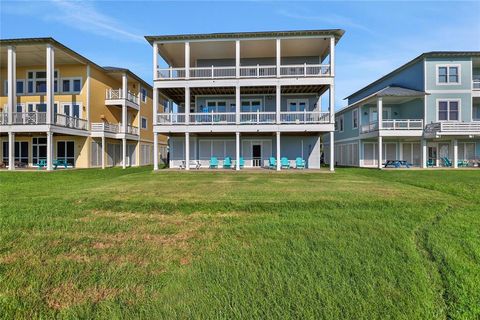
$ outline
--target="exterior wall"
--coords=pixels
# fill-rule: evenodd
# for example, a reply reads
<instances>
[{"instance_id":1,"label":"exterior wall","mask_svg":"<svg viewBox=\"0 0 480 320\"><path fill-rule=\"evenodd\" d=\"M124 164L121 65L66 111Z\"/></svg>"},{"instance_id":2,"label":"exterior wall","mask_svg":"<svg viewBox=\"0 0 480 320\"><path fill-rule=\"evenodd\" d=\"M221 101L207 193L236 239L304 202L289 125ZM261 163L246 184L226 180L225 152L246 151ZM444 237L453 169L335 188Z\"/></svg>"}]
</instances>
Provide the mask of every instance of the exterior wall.
<instances>
[{"instance_id":1,"label":"exterior wall","mask_svg":"<svg viewBox=\"0 0 480 320\"><path fill-rule=\"evenodd\" d=\"M390 85L400 86L420 91L424 91L424 74L423 61L420 61L395 74L394 74L380 82L365 90L353 96L348 99L348 105L352 104Z\"/></svg>"},{"instance_id":2,"label":"exterior wall","mask_svg":"<svg viewBox=\"0 0 480 320\"><path fill-rule=\"evenodd\" d=\"M105 106L106 89L114 89L121 88L122 85L120 81L116 81L101 70L91 67L90 70L90 122L101 122L105 121L109 123L117 124L121 122L121 114L122 112L121 107L115 106Z\"/></svg>"},{"instance_id":3,"label":"exterior wall","mask_svg":"<svg viewBox=\"0 0 480 320\"><path fill-rule=\"evenodd\" d=\"M437 101L438 100L452 99L460 101L460 121L464 122L468 122L472 121L472 102L471 93L459 93L451 92L449 93L432 93L426 97L427 101L427 107L426 124L434 122L438 122Z\"/></svg>"},{"instance_id":4,"label":"exterior wall","mask_svg":"<svg viewBox=\"0 0 480 320\"><path fill-rule=\"evenodd\" d=\"M426 91L437 90L471 90L472 86L472 62L471 57L449 57L447 58L426 58L425 64L426 80ZM460 65L460 84L437 84L437 70L436 65L448 65L450 64L455 65Z\"/></svg>"}]
</instances>

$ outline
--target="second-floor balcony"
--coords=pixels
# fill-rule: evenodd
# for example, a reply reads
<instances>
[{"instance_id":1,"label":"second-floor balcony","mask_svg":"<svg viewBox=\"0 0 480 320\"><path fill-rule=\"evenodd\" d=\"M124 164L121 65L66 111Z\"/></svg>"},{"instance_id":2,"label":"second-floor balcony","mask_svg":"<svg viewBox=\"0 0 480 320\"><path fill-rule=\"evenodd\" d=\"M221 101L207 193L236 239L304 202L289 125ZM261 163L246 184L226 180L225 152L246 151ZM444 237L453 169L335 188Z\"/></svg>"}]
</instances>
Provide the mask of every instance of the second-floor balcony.
<instances>
[{"instance_id":1,"label":"second-floor balcony","mask_svg":"<svg viewBox=\"0 0 480 320\"><path fill-rule=\"evenodd\" d=\"M264 65L240 66L237 71L236 67L213 66L209 67L197 67L189 68L189 73L187 77L186 68L161 68L157 69L157 80L173 80L196 79L216 79L239 78L273 78L280 77L284 78L291 77L330 77L330 64L305 64L294 65L281 65L278 73L276 65Z\"/></svg>"},{"instance_id":2,"label":"second-floor balcony","mask_svg":"<svg viewBox=\"0 0 480 320\"><path fill-rule=\"evenodd\" d=\"M34 112L14 112L12 115L12 125L47 125L47 112ZM87 120L62 114L56 113L53 117L52 125L75 129L84 130L88 130ZM8 113L2 113L1 120L1 125L8 125Z\"/></svg>"},{"instance_id":3,"label":"second-floor balcony","mask_svg":"<svg viewBox=\"0 0 480 320\"><path fill-rule=\"evenodd\" d=\"M416 130L423 130L423 119L383 119L382 124L381 130L397 131ZM378 121L373 121L360 127L360 133L367 133L377 131L379 130L379 125Z\"/></svg>"},{"instance_id":4,"label":"second-floor balcony","mask_svg":"<svg viewBox=\"0 0 480 320\"><path fill-rule=\"evenodd\" d=\"M280 112L279 122L277 122L277 116L276 112L239 112L237 121L237 114L233 112L215 113L216 112L206 113L189 113L187 122L187 115L184 113L161 113L157 114L157 125L161 126L164 125L233 125L237 124L244 125L271 124L326 124L330 123L330 112L307 111L289 112Z\"/></svg>"},{"instance_id":5,"label":"second-floor balcony","mask_svg":"<svg viewBox=\"0 0 480 320\"><path fill-rule=\"evenodd\" d=\"M127 125L126 131L121 124L122 123L117 124L107 123L101 122L103 123L92 123L91 126L91 131L94 132L100 132L116 134L121 133L125 133L133 135L138 135L139 131L138 127L131 125Z\"/></svg>"},{"instance_id":6,"label":"second-floor balcony","mask_svg":"<svg viewBox=\"0 0 480 320\"><path fill-rule=\"evenodd\" d=\"M432 136L443 135L480 135L480 121L463 122L457 121L441 121L443 122L432 123L427 125L425 129L425 133Z\"/></svg>"},{"instance_id":7,"label":"second-floor balcony","mask_svg":"<svg viewBox=\"0 0 480 320\"><path fill-rule=\"evenodd\" d=\"M128 90L126 95L125 96L122 89L106 89L106 95L105 99L107 104L111 103L116 104L118 101L125 100L134 104L138 106L140 100L139 95L140 94L129 91Z\"/></svg>"}]
</instances>

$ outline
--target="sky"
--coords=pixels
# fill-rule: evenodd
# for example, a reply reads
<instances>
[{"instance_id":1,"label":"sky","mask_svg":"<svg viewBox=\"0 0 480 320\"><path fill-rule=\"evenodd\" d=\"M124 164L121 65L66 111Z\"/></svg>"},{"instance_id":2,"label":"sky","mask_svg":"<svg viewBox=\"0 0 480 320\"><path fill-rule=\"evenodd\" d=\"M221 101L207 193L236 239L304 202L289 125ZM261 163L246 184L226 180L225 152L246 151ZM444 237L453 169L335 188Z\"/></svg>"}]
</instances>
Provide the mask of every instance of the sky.
<instances>
[{"instance_id":1,"label":"sky","mask_svg":"<svg viewBox=\"0 0 480 320\"><path fill-rule=\"evenodd\" d=\"M100 65L128 68L148 82L152 84L152 48L144 38L145 35L254 31L321 29L340 28L346 31L336 48L335 104L337 109L346 105L345 97L412 59L424 52L439 50L445 51L480 50L480 1L468 2L427 1L423 2L369 1L365 2L329 1L218 1L212 2L194 1L72 1L62 0L24 1L20 0L10 1L0 0L0 35L1 39L29 37L51 37Z\"/></svg>"}]
</instances>

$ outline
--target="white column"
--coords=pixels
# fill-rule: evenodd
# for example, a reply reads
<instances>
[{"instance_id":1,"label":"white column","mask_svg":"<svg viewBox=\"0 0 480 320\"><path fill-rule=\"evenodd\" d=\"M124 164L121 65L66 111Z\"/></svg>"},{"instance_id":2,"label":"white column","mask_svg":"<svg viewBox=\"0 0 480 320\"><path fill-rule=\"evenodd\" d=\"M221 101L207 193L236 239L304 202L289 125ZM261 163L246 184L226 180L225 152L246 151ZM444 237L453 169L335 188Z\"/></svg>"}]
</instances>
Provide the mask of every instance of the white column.
<instances>
[{"instance_id":1,"label":"white column","mask_svg":"<svg viewBox=\"0 0 480 320\"><path fill-rule=\"evenodd\" d=\"M330 123L334 124L335 122L335 108L334 99L335 101L334 94L334 86L332 83L329 88L329 109L330 119Z\"/></svg>"},{"instance_id":2,"label":"white column","mask_svg":"<svg viewBox=\"0 0 480 320\"><path fill-rule=\"evenodd\" d=\"M47 113L46 120L47 124L51 124L53 121L52 114L53 116L54 100L54 49L49 43L46 48L46 57L47 55L46 62L47 67L46 74L46 107ZM60 85L59 83L56 85Z\"/></svg>"},{"instance_id":3,"label":"white column","mask_svg":"<svg viewBox=\"0 0 480 320\"><path fill-rule=\"evenodd\" d=\"M154 127L157 123L157 119L158 119L157 115L158 111L158 100L159 96L158 93L158 89L154 88L153 87L152 103L152 107L153 123ZM164 111L165 113L165 110Z\"/></svg>"},{"instance_id":4,"label":"white column","mask_svg":"<svg viewBox=\"0 0 480 320\"><path fill-rule=\"evenodd\" d=\"M281 165L280 160L281 156L280 141L280 133L278 130L276 133L276 170L279 171L281 170Z\"/></svg>"},{"instance_id":5,"label":"white column","mask_svg":"<svg viewBox=\"0 0 480 320\"><path fill-rule=\"evenodd\" d=\"M240 170L240 132L236 132L236 170Z\"/></svg>"},{"instance_id":6,"label":"white column","mask_svg":"<svg viewBox=\"0 0 480 320\"><path fill-rule=\"evenodd\" d=\"M334 139L334 132L332 131L329 133L330 137L329 136L330 144L330 154L329 165L329 169L332 173L334 170L334 165L335 165L334 161L335 159L334 154L335 150Z\"/></svg>"},{"instance_id":7,"label":"white column","mask_svg":"<svg viewBox=\"0 0 480 320\"><path fill-rule=\"evenodd\" d=\"M185 90L185 123L188 124L190 119L190 87L186 87Z\"/></svg>"},{"instance_id":8,"label":"white column","mask_svg":"<svg viewBox=\"0 0 480 320\"><path fill-rule=\"evenodd\" d=\"M101 163L102 169L105 169L105 146L106 140L104 136L102 136L101 143L101 155L102 153Z\"/></svg>"},{"instance_id":9,"label":"white column","mask_svg":"<svg viewBox=\"0 0 480 320\"><path fill-rule=\"evenodd\" d=\"M277 85L276 88L276 123L279 124L280 124L281 118L281 85Z\"/></svg>"},{"instance_id":10,"label":"white column","mask_svg":"<svg viewBox=\"0 0 480 320\"><path fill-rule=\"evenodd\" d=\"M51 132L47 132L47 170L52 170L52 164L53 166L52 160L53 162L53 133Z\"/></svg>"},{"instance_id":11,"label":"white column","mask_svg":"<svg viewBox=\"0 0 480 320\"><path fill-rule=\"evenodd\" d=\"M189 132L186 132L185 135L185 170L189 170L190 168L189 164L190 156L190 143L189 145L190 139Z\"/></svg>"},{"instance_id":12,"label":"white column","mask_svg":"<svg viewBox=\"0 0 480 320\"><path fill-rule=\"evenodd\" d=\"M123 158L122 164L122 168L125 169L126 167L127 149L127 142L126 138L123 138L122 141L122 160Z\"/></svg>"},{"instance_id":13,"label":"white column","mask_svg":"<svg viewBox=\"0 0 480 320\"><path fill-rule=\"evenodd\" d=\"M123 101L122 106L122 125L123 133L127 134L127 120L128 122L127 113L128 113L126 103L127 102Z\"/></svg>"},{"instance_id":14,"label":"white column","mask_svg":"<svg viewBox=\"0 0 480 320\"><path fill-rule=\"evenodd\" d=\"M240 91L241 93L240 87L238 84L236 87L236 93L235 106L236 120L236 124L240 124L240 116L241 104L241 100Z\"/></svg>"},{"instance_id":15,"label":"white column","mask_svg":"<svg viewBox=\"0 0 480 320\"><path fill-rule=\"evenodd\" d=\"M277 77L280 77L280 73L281 59L281 39L276 39L276 71Z\"/></svg>"},{"instance_id":16,"label":"white column","mask_svg":"<svg viewBox=\"0 0 480 320\"><path fill-rule=\"evenodd\" d=\"M459 140L455 139L453 141L453 166L454 168L458 168L458 141Z\"/></svg>"},{"instance_id":17,"label":"white column","mask_svg":"<svg viewBox=\"0 0 480 320\"><path fill-rule=\"evenodd\" d=\"M424 139L421 140L422 155L421 159L422 163L421 167L423 168L427 168L427 141Z\"/></svg>"},{"instance_id":18,"label":"white column","mask_svg":"<svg viewBox=\"0 0 480 320\"><path fill-rule=\"evenodd\" d=\"M86 68L86 77L87 75L86 84L86 115L87 125L89 129L90 127L90 81L90 65L88 64ZM57 84L60 85L60 84L61 83Z\"/></svg>"},{"instance_id":19,"label":"white column","mask_svg":"<svg viewBox=\"0 0 480 320\"><path fill-rule=\"evenodd\" d=\"M159 43L155 42L153 44L153 80L155 81L158 77L157 71L158 65L158 44Z\"/></svg>"},{"instance_id":20,"label":"white column","mask_svg":"<svg viewBox=\"0 0 480 320\"><path fill-rule=\"evenodd\" d=\"M382 167L382 163L383 145L383 137L379 135L378 140L378 156L377 154L378 160L378 164L377 164L379 169L383 168Z\"/></svg>"},{"instance_id":21,"label":"white column","mask_svg":"<svg viewBox=\"0 0 480 320\"><path fill-rule=\"evenodd\" d=\"M128 80L127 75L125 72L122 76L122 97L123 99L127 99L128 89Z\"/></svg>"},{"instance_id":22,"label":"white column","mask_svg":"<svg viewBox=\"0 0 480 320\"><path fill-rule=\"evenodd\" d=\"M238 40L237 39L235 43L236 49L236 78L239 78L240 76L240 41Z\"/></svg>"},{"instance_id":23,"label":"white column","mask_svg":"<svg viewBox=\"0 0 480 320\"><path fill-rule=\"evenodd\" d=\"M15 169L14 162L14 153L15 137L15 133L13 132L9 132L8 135L9 140L8 143L8 164L9 162L8 170L13 170Z\"/></svg>"},{"instance_id":24,"label":"white column","mask_svg":"<svg viewBox=\"0 0 480 320\"><path fill-rule=\"evenodd\" d=\"M7 83L8 91L8 122L10 125L13 121L13 112L15 111L17 98L16 97L16 50L14 46L8 46L8 64L7 68L8 68L7 74L8 73L7 79L8 77L8 85Z\"/></svg>"},{"instance_id":25,"label":"white column","mask_svg":"<svg viewBox=\"0 0 480 320\"><path fill-rule=\"evenodd\" d=\"M333 77L335 74L334 70L335 68L335 37L331 37L330 40L330 75Z\"/></svg>"},{"instance_id":26,"label":"white column","mask_svg":"<svg viewBox=\"0 0 480 320\"><path fill-rule=\"evenodd\" d=\"M154 137L154 146L153 150L154 154L153 160L154 162L154 166L153 168L155 171L158 170L158 137L158 133L155 132L153 133Z\"/></svg>"},{"instance_id":27,"label":"white column","mask_svg":"<svg viewBox=\"0 0 480 320\"><path fill-rule=\"evenodd\" d=\"M380 97L378 97L377 100L377 112L378 126L379 130L383 128L383 99Z\"/></svg>"},{"instance_id":28,"label":"white column","mask_svg":"<svg viewBox=\"0 0 480 320\"><path fill-rule=\"evenodd\" d=\"M185 42L185 75L186 79L189 79L190 77L190 46L189 42Z\"/></svg>"}]
</instances>

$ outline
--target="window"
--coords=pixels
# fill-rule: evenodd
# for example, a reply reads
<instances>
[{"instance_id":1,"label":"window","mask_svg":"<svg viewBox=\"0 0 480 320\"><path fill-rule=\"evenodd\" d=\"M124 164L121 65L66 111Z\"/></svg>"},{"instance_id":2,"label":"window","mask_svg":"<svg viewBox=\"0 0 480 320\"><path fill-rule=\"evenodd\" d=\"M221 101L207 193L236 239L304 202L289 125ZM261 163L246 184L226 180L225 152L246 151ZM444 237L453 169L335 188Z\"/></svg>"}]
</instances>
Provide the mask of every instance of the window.
<instances>
[{"instance_id":1,"label":"window","mask_svg":"<svg viewBox=\"0 0 480 320\"><path fill-rule=\"evenodd\" d=\"M287 106L288 110L286 111L293 112L306 111L308 108L308 100L306 99L291 99L287 100Z\"/></svg>"},{"instance_id":2,"label":"window","mask_svg":"<svg viewBox=\"0 0 480 320\"><path fill-rule=\"evenodd\" d=\"M23 95L25 92L25 80L23 79L17 79L16 92L17 95ZM4 95L7 96L8 96L8 80L5 80L4 83Z\"/></svg>"},{"instance_id":3,"label":"window","mask_svg":"<svg viewBox=\"0 0 480 320\"><path fill-rule=\"evenodd\" d=\"M147 90L145 88L141 88L141 98L142 102L146 103L147 101Z\"/></svg>"},{"instance_id":4,"label":"window","mask_svg":"<svg viewBox=\"0 0 480 320\"><path fill-rule=\"evenodd\" d=\"M475 121L480 121L480 105L474 105L472 111L472 120Z\"/></svg>"},{"instance_id":5,"label":"window","mask_svg":"<svg viewBox=\"0 0 480 320\"><path fill-rule=\"evenodd\" d=\"M14 161L16 162L20 162L26 165L28 165L28 157L29 159L28 150L28 142L24 141L16 141L14 144ZM3 160L4 162L8 162L9 152L8 148L9 146L8 141L4 141L3 144Z\"/></svg>"},{"instance_id":6,"label":"window","mask_svg":"<svg viewBox=\"0 0 480 320\"><path fill-rule=\"evenodd\" d=\"M344 130L344 116L342 115L338 117L337 118L335 122L335 130L341 132L345 131Z\"/></svg>"},{"instance_id":7,"label":"window","mask_svg":"<svg viewBox=\"0 0 480 320\"><path fill-rule=\"evenodd\" d=\"M459 119L459 104L460 104L459 100L446 100L442 101L438 101L438 121L458 121Z\"/></svg>"},{"instance_id":8,"label":"window","mask_svg":"<svg viewBox=\"0 0 480 320\"><path fill-rule=\"evenodd\" d=\"M80 78L62 78L62 92L65 93L80 93L81 89L81 85L82 79Z\"/></svg>"},{"instance_id":9,"label":"window","mask_svg":"<svg viewBox=\"0 0 480 320\"><path fill-rule=\"evenodd\" d=\"M241 101L241 112L252 112L263 111L261 100L245 100Z\"/></svg>"},{"instance_id":10,"label":"window","mask_svg":"<svg viewBox=\"0 0 480 320\"><path fill-rule=\"evenodd\" d=\"M80 118L80 106L79 104L75 104L65 103L61 105L61 108L60 113L71 117Z\"/></svg>"},{"instance_id":11,"label":"window","mask_svg":"<svg viewBox=\"0 0 480 320\"><path fill-rule=\"evenodd\" d=\"M358 109L354 109L352 112L352 128L354 129L358 128Z\"/></svg>"},{"instance_id":12,"label":"window","mask_svg":"<svg viewBox=\"0 0 480 320\"><path fill-rule=\"evenodd\" d=\"M437 69L437 84L459 84L460 82L460 66L456 65L454 66L438 66Z\"/></svg>"},{"instance_id":13,"label":"window","mask_svg":"<svg viewBox=\"0 0 480 320\"><path fill-rule=\"evenodd\" d=\"M226 108L227 104L226 101L207 101L207 107L202 110L204 112L226 112Z\"/></svg>"},{"instance_id":14,"label":"window","mask_svg":"<svg viewBox=\"0 0 480 320\"><path fill-rule=\"evenodd\" d=\"M27 74L27 92L31 94L38 93L46 93L46 83L47 85L46 76L47 76L46 71L29 71ZM54 92L58 92L58 71L54 71Z\"/></svg>"},{"instance_id":15,"label":"window","mask_svg":"<svg viewBox=\"0 0 480 320\"><path fill-rule=\"evenodd\" d=\"M74 166L75 158L74 146L74 142L72 141L58 141L57 144L57 159L66 161L69 166Z\"/></svg>"},{"instance_id":16,"label":"window","mask_svg":"<svg viewBox=\"0 0 480 320\"><path fill-rule=\"evenodd\" d=\"M141 128L143 129L147 129L147 118L145 117L141 117Z\"/></svg>"}]
</instances>

